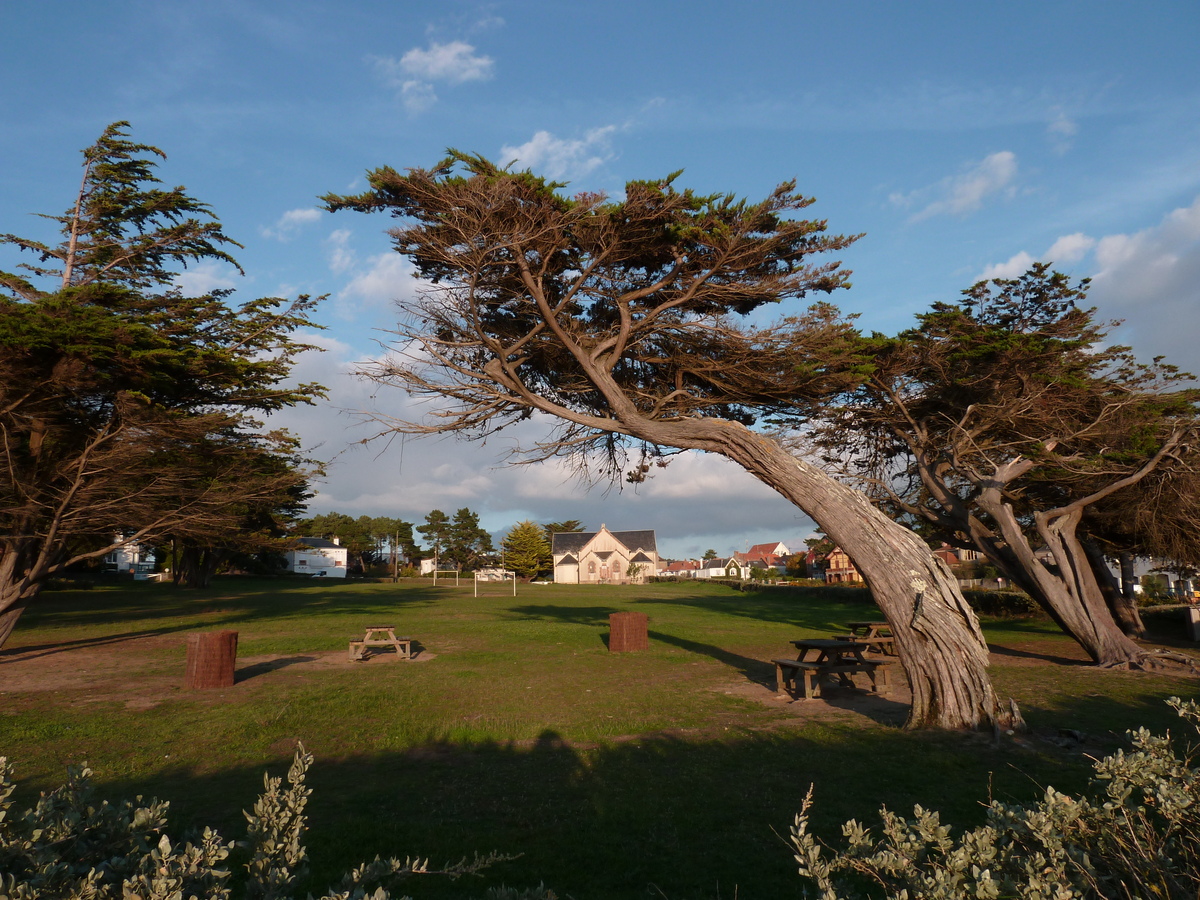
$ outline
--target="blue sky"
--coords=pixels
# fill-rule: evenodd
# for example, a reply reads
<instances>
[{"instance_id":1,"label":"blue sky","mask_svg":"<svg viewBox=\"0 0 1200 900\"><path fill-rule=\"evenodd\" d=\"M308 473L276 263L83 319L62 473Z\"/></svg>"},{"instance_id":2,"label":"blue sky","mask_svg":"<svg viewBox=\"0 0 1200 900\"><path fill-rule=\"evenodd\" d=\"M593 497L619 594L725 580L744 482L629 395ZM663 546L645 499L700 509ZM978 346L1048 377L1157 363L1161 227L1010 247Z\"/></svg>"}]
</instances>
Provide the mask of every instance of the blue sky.
<instances>
[{"instance_id":1,"label":"blue sky","mask_svg":"<svg viewBox=\"0 0 1200 900\"><path fill-rule=\"evenodd\" d=\"M1158 355L1200 372L1200 4L878 2L498 2L494 3L106 2L0 3L7 52L0 61L0 231L51 238L34 214L64 211L78 184L80 153L112 120L130 120L135 138L166 150L161 176L210 204L243 249L244 278L217 266L191 270L185 287L232 286L244 297L329 294L319 314L323 353L303 360L298 376L330 385L330 402L281 416L331 468L310 509L421 519L429 509L471 506L496 533L520 519L581 519L589 528L656 529L663 552L678 557L776 539L792 544L811 531L806 517L730 464L708 456L684 457L637 491L584 487L560 466L502 468L508 437L483 445L425 439L358 444L374 430L351 410L405 416L409 401L394 389L375 392L352 376L356 363L380 354L395 300L417 287L383 235L388 219L318 212L318 195L362 189L367 168L429 166L449 146L519 163L586 189L619 193L626 181L684 169L681 185L757 198L790 177L818 201L809 211L837 232L866 234L844 257L855 286L833 298L867 328L894 332L934 301L951 300L980 277L1016 274L1036 258L1094 282L1091 298L1105 316L1126 320L1118 336L1146 357Z\"/></svg>"}]
</instances>

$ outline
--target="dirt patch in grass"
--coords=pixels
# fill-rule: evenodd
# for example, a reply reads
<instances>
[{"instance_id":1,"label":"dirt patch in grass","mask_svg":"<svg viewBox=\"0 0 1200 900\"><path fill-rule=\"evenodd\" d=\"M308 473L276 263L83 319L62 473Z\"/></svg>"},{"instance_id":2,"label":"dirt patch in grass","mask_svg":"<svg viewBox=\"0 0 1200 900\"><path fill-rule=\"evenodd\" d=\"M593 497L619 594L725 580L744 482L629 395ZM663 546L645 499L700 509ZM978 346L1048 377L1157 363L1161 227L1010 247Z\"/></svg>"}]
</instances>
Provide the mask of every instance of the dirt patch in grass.
<instances>
[{"instance_id":1,"label":"dirt patch in grass","mask_svg":"<svg viewBox=\"0 0 1200 900\"><path fill-rule=\"evenodd\" d=\"M0 654L0 694L15 695L56 694L56 702L72 704L118 702L130 709L151 709L184 690L185 644L177 635L151 635L80 645L37 646L10 649ZM235 674L235 686L260 679L273 680L295 678L313 670L430 662L438 655L424 649L410 660L397 660L390 654L378 654L365 661L351 662L346 651L320 651L299 655L238 656Z\"/></svg>"},{"instance_id":2,"label":"dirt patch in grass","mask_svg":"<svg viewBox=\"0 0 1200 900\"><path fill-rule=\"evenodd\" d=\"M56 703L72 706L116 701L131 710L149 710L184 692L185 645L179 634L134 636L12 648L0 653L0 695L31 700L40 695L54 694ZM723 693L796 718L896 726L903 724L912 697L899 665L892 667L893 686L888 697L832 684L823 688L821 698L795 701L775 690L773 679L739 678L696 688ZM234 694L242 685L257 687L299 679L314 671L427 663L439 655L423 648L411 661L396 660L390 653L379 653L364 661L349 661L346 651L315 651L310 653L246 656L238 658ZM1086 666L1090 662L1081 648L1057 634L1040 637L1024 635L990 644L994 670L1044 668L1049 672L1060 667ZM220 699L227 702L231 694L222 691Z\"/></svg>"}]
</instances>

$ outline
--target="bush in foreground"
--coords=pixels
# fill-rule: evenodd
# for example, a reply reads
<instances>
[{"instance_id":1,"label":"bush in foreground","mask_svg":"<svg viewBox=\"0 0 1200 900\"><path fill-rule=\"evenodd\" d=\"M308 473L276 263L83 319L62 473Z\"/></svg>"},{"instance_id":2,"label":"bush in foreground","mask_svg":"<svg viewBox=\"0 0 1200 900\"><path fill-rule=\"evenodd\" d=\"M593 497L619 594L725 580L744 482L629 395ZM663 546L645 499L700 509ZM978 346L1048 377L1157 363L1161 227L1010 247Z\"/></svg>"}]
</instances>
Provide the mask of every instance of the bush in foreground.
<instances>
[{"instance_id":1,"label":"bush in foreground","mask_svg":"<svg viewBox=\"0 0 1200 900\"><path fill-rule=\"evenodd\" d=\"M929 900L968 898L1028 898L1032 900L1070 900L1076 898L1162 898L1166 900L1195 900L1200 894L1200 770L1191 766L1195 747L1178 757L1168 737L1153 736L1144 728L1130 733L1134 749L1098 760L1087 797L1073 798L1048 787L1041 802L1031 806L990 802L986 824L955 839L936 813L916 806L912 820L881 809L882 831L878 836L853 819L842 826L847 848L829 855L809 831L808 813L812 800L812 788L790 832L801 874L815 884L823 900L845 900L866 896ZM1195 701L1169 700L1183 718L1200 730L1200 708ZM873 883L882 893L862 893Z\"/></svg>"},{"instance_id":2,"label":"bush in foreground","mask_svg":"<svg viewBox=\"0 0 1200 900\"><path fill-rule=\"evenodd\" d=\"M38 898L81 900L186 900L192 898L227 900L235 896L256 900L284 900L293 896L307 869L305 805L311 792L303 782L313 758L300 747L288 772L286 789L281 778L264 776L264 791L247 816L247 840L227 843L210 827L186 842L173 842L166 832L168 803L157 801L96 802L87 767L71 767L66 784L42 796L35 808L14 819L11 815L12 769L6 757L0 757L0 900L34 900ZM389 890L411 876L440 874L452 878L475 873L498 861L512 858L493 853L434 870L421 858L376 860L355 868L325 894L322 900L389 900ZM543 889L521 892L500 888L487 891L490 900L553 900L554 894ZM234 890L231 886L231 854L246 854L246 879Z\"/></svg>"}]
</instances>

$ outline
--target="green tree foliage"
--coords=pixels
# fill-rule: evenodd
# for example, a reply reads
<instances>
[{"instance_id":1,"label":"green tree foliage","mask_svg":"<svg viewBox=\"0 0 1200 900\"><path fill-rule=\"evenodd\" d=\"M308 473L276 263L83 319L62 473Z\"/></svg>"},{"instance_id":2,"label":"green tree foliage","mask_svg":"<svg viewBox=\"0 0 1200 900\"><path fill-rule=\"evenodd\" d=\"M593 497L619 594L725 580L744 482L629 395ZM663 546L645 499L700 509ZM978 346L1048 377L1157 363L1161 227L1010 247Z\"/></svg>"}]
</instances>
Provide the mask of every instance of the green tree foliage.
<instances>
[{"instance_id":1,"label":"green tree foliage","mask_svg":"<svg viewBox=\"0 0 1200 900\"><path fill-rule=\"evenodd\" d=\"M716 550L712 548L708 548L704 553L702 557L702 561L707 561L712 560L718 558L718 554Z\"/></svg>"},{"instance_id":2,"label":"green tree foliage","mask_svg":"<svg viewBox=\"0 0 1200 900\"><path fill-rule=\"evenodd\" d=\"M515 524L507 533L501 543L504 567L524 578L532 578L550 571L552 564L551 546L545 536L545 528L529 520L525 520Z\"/></svg>"},{"instance_id":3,"label":"green tree foliage","mask_svg":"<svg viewBox=\"0 0 1200 900\"><path fill-rule=\"evenodd\" d=\"M1020 277L976 284L955 304L938 304L918 318L918 326L894 338L875 337L863 342L874 363L871 374L844 404L828 409L822 442L840 459L851 459L884 506L942 541L977 550L1045 609L1102 666L1139 664L1146 652L1122 634L1100 583L1109 573L1087 547L1089 522L1103 520L1106 508L1141 509L1149 521L1187 522L1180 509L1196 510L1197 504L1144 503L1146 485L1181 484L1194 491L1196 480L1190 446L1198 433L1195 391L1182 389L1189 377L1162 363L1139 364L1128 348L1107 343L1107 329L1083 303L1086 287L1040 263ZM1137 517L1120 515L1127 529Z\"/></svg>"},{"instance_id":4,"label":"green tree foliage","mask_svg":"<svg viewBox=\"0 0 1200 900\"><path fill-rule=\"evenodd\" d=\"M208 208L178 188L163 190L152 173L162 151L127 140L127 123L115 123L85 153L80 191L62 216L47 216L61 231L58 244L3 234L0 245L37 257L0 274L0 453L0 645L46 579L68 566L104 556L120 538L151 541L174 537L177 546L202 551L224 548L239 531L251 526L262 535L281 530L303 492L307 466L289 435L263 431L254 417L319 397L319 385L286 386L295 356L308 347L291 336L308 325L313 302L305 297L289 304L271 297L231 306L228 290L187 297L171 284L180 269L198 261L233 261L226 248L234 246Z\"/></svg>"},{"instance_id":5,"label":"green tree foliage","mask_svg":"<svg viewBox=\"0 0 1200 900\"><path fill-rule=\"evenodd\" d=\"M381 559L386 555L392 572L393 580L397 579L402 559L405 565L411 565L419 553L419 549L415 543L412 524L399 518L383 517L375 517L370 520L370 529L377 542L376 554Z\"/></svg>"},{"instance_id":6,"label":"green tree foliage","mask_svg":"<svg viewBox=\"0 0 1200 900\"><path fill-rule=\"evenodd\" d=\"M480 527L478 515L467 507L457 510L448 527L447 545L442 556L454 563L460 570L464 568L474 568L490 561L490 556L495 550L489 533Z\"/></svg>"},{"instance_id":7,"label":"green tree foliage","mask_svg":"<svg viewBox=\"0 0 1200 900\"><path fill-rule=\"evenodd\" d=\"M443 549L448 545L450 537L450 519L441 509L434 509L427 514L423 523L415 528L432 547L434 554L439 560Z\"/></svg>"}]
</instances>

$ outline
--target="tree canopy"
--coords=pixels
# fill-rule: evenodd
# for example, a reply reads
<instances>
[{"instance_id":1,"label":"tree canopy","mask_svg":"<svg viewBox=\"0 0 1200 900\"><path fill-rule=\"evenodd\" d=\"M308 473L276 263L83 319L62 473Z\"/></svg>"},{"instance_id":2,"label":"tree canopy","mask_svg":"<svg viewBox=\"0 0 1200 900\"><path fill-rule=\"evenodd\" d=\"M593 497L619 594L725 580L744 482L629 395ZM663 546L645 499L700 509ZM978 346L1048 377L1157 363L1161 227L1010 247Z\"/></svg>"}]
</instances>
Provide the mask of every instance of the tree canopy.
<instances>
[{"instance_id":1,"label":"tree canopy","mask_svg":"<svg viewBox=\"0 0 1200 900\"><path fill-rule=\"evenodd\" d=\"M874 509L865 497L795 455L763 427L748 427L783 406L818 404L861 381L855 329L826 303L760 326L745 318L758 309L844 288L849 276L836 262L816 258L848 247L857 237L829 233L825 221L800 217L813 202L788 181L758 202L676 188L676 177L628 182L621 200L585 193L565 196L559 183L498 167L484 158L454 151L431 169L376 169L368 174L370 189L360 195L324 197L328 210L387 211L403 221L391 233L396 250L408 257L429 286L423 297L404 304L394 353L368 370L370 377L434 401L427 419L386 425L412 433L451 433L478 439L541 412L550 434L519 453L524 462L570 455L586 471L638 480L675 450L699 450L725 455L810 514L857 560L892 627L914 693L911 724L957 727L1016 720L998 702L986 673L987 649L977 622L950 575L917 537Z\"/></svg>"},{"instance_id":2,"label":"tree canopy","mask_svg":"<svg viewBox=\"0 0 1200 900\"><path fill-rule=\"evenodd\" d=\"M62 239L55 244L4 234L0 243L37 258L0 275L0 427L4 465L0 474L0 644L47 577L73 564L100 557L122 541L174 537L197 548L215 549L254 519L258 533L280 529L300 498L310 467L288 434L264 431L253 416L314 400L321 386L287 384L295 357L309 346L292 338L297 329L309 326L314 300L258 299L234 306L227 290L188 297L172 285L180 268L204 260L234 261L225 248L235 246L207 207L179 188L163 190L152 172L162 151L127 139L127 123L117 122L85 151L80 191L65 214L45 217L58 224Z\"/></svg>"},{"instance_id":3,"label":"tree canopy","mask_svg":"<svg viewBox=\"0 0 1200 900\"><path fill-rule=\"evenodd\" d=\"M1021 277L978 283L956 304L938 304L918 318L918 326L891 339L877 335L864 341L864 354L872 363L870 375L839 404L826 407L819 440L833 460L851 459L852 468L887 508L953 545L978 550L1037 601L1102 665L1136 663L1145 654L1117 629L1100 583L1109 576L1099 553L1088 553L1089 533L1122 534L1127 546L1169 546L1161 523L1173 520L1171 511L1142 492L1146 483L1168 492L1195 478L1189 450L1197 435L1196 392L1185 387L1190 378L1160 361L1141 365L1127 348L1107 343L1108 323L1096 322L1095 311L1082 306L1087 288L1039 263ZM1127 512L1139 508L1158 527L1140 529Z\"/></svg>"},{"instance_id":4,"label":"tree canopy","mask_svg":"<svg viewBox=\"0 0 1200 900\"><path fill-rule=\"evenodd\" d=\"M518 577L531 578L550 571L552 567L551 544L546 540L544 528L530 520L525 520L515 524L506 534L501 543L502 561L505 568L514 572Z\"/></svg>"}]
</instances>

